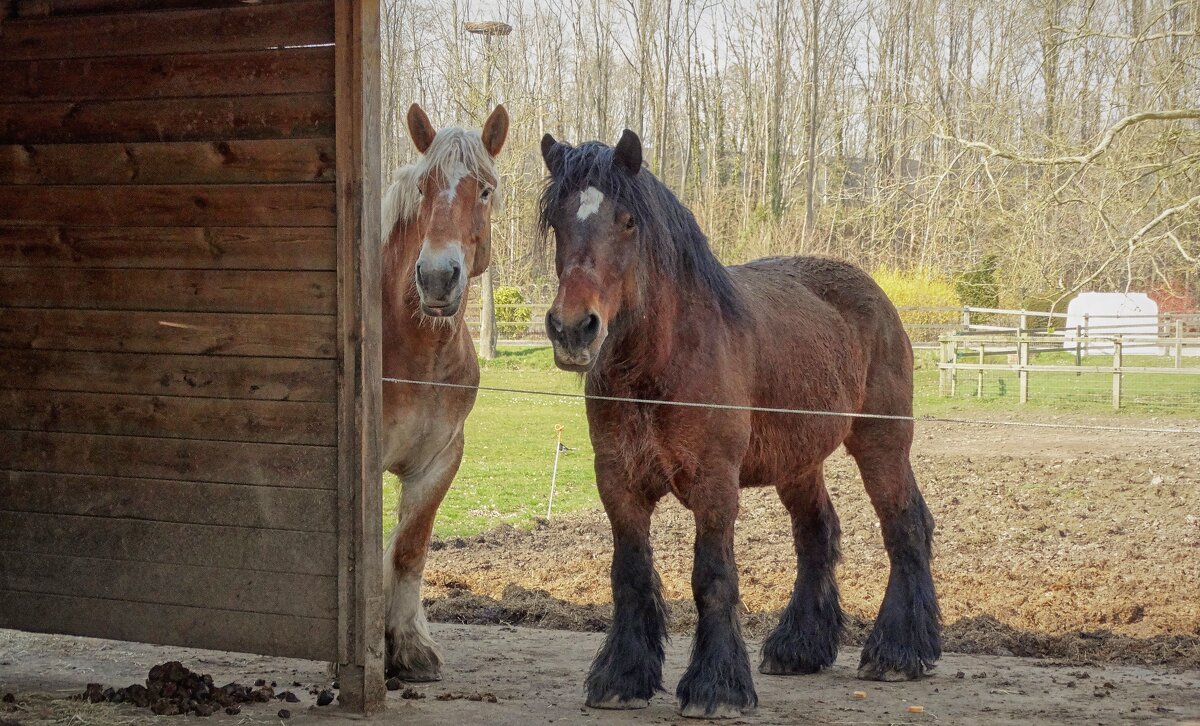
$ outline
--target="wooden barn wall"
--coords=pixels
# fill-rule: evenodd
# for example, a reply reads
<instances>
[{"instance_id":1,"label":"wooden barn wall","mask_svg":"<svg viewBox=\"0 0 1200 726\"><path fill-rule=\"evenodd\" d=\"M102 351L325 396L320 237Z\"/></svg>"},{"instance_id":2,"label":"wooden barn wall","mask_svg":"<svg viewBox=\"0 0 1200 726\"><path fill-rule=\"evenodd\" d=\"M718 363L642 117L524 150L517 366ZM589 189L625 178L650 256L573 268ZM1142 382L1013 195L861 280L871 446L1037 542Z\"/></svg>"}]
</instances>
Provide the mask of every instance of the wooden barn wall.
<instances>
[{"instance_id":1,"label":"wooden barn wall","mask_svg":"<svg viewBox=\"0 0 1200 726\"><path fill-rule=\"evenodd\" d=\"M354 119L353 109L337 108L334 0L256 3L117 0L40 0L0 4L0 160L0 626L345 662L354 649L344 633L350 578L341 568L355 553L347 527L378 537L338 505L359 506L348 476L363 475L362 462L339 460L339 445L357 447L366 433L344 423L363 408L343 368L364 368L355 351L363 332L361 314L340 308L365 299L353 279L339 281L340 261L354 263L337 223L360 210L362 185L347 186L339 203L337 118Z\"/></svg>"}]
</instances>

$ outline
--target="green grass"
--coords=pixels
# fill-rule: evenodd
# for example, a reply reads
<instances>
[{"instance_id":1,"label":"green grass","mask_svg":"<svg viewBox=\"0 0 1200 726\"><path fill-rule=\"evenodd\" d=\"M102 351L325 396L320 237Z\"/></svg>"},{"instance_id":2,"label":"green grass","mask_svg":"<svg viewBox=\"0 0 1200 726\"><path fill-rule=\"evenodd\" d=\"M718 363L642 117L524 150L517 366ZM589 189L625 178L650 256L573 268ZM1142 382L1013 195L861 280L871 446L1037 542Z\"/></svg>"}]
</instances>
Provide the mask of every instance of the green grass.
<instances>
[{"instance_id":1,"label":"green grass","mask_svg":"<svg viewBox=\"0 0 1200 726\"><path fill-rule=\"evenodd\" d=\"M561 455L554 502L554 516L599 506L592 466L592 453L582 400L533 395L480 391L476 405L466 424L466 449L460 471L439 511L434 531L440 536L463 536L479 533L503 522L519 527L530 527L536 517L545 517L554 456L555 424L563 424L563 443L572 450ZM1018 407L1016 374L987 372L984 398L975 398L975 374L960 372L957 398L944 398L939 395L935 353L920 351L916 359L914 407L916 414L986 418L1001 411L1038 413L1089 412L1111 414L1111 374L1031 374L1030 404ZM580 376L555 369L550 348L503 349L494 361L481 361L481 385L565 393L582 393ZM1125 387L1130 404L1120 415L1195 416L1200 408L1200 391L1191 391L1191 406L1158 406L1135 402L1139 396L1149 396L1166 384L1195 388L1194 377L1159 377L1126 376ZM384 530L389 534L395 522L399 483L389 473L384 480ZM1057 355L1073 361L1069 353L1039 354L1035 362L1048 362ZM1078 377L1078 390L1064 388ZM1103 356L1084 363L1103 365ZM1129 365L1152 365L1140 360ZM988 362L1004 362L999 356Z\"/></svg>"},{"instance_id":2,"label":"green grass","mask_svg":"<svg viewBox=\"0 0 1200 726\"><path fill-rule=\"evenodd\" d=\"M554 501L554 516L599 505L594 482L591 445L588 436L583 401L534 395L480 391L474 410L466 423L464 458L458 474L439 511L434 532L440 536L468 535L484 531L502 522L525 527L546 514L555 449L555 424L563 424L563 444L572 450L560 456ZM481 385L567 393L582 393L580 376L555 369L549 348L502 350L495 361L481 361ZM398 500L398 481L388 473L384 480L384 530L389 534L395 522L395 510Z\"/></svg>"}]
</instances>

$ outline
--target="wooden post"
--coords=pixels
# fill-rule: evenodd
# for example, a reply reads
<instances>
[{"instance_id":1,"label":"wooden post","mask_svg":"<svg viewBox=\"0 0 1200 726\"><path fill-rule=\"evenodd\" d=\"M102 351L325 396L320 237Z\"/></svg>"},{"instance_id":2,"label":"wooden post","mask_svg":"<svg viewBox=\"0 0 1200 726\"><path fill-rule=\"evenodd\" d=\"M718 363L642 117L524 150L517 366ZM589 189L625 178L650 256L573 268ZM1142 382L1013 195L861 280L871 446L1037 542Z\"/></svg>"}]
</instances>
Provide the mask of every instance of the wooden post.
<instances>
[{"instance_id":1,"label":"wooden post","mask_svg":"<svg viewBox=\"0 0 1200 726\"><path fill-rule=\"evenodd\" d=\"M946 397L948 370L948 343L945 339L941 339L939 346L939 397Z\"/></svg>"},{"instance_id":2,"label":"wooden post","mask_svg":"<svg viewBox=\"0 0 1200 726\"><path fill-rule=\"evenodd\" d=\"M1029 341L1026 333L1027 317L1023 312L1019 318L1018 339L1018 368L1019 390L1019 402L1024 405L1028 400L1028 380L1029 374L1027 368L1029 361Z\"/></svg>"},{"instance_id":3,"label":"wooden post","mask_svg":"<svg viewBox=\"0 0 1200 726\"><path fill-rule=\"evenodd\" d=\"M1174 323L1175 346L1174 355L1174 366L1177 370L1182 367L1183 347L1183 321L1177 318Z\"/></svg>"},{"instance_id":4,"label":"wooden post","mask_svg":"<svg viewBox=\"0 0 1200 726\"><path fill-rule=\"evenodd\" d=\"M1121 400L1121 386L1122 378L1121 374L1122 360L1122 336L1118 333L1114 339L1112 396L1113 408L1119 411Z\"/></svg>"},{"instance_id":5,"label":"wooden post","mask_svg":"<svg viewBox=\"0 0 1200 726\"><path fill-rule=\"evenodd\" d=\"M964 332L970 332L971 320L971 312L969 307L964 306L961 317L961 327Z\"/></svg>"},{"instance_id":6,"label":"wooden post","mask_svg":"<svg viewBox=\"0 0 1200 726\"><path fill-rule=\"evenodd\" d=\"M1084 336L1084 326L1080 325L1075 325L1075 367L1077 368L1084 365L1084 341L1081 340ZM1082 376L1081 371L1075 371L1075 376Z\"/></svg>"},{"instance_id":7,"label":"wooden post","mask_svg":"<svg viewBox=\"0 0 1200 726\"><path fill-rule=\"evenodd\" d=\"M1027 403L1030 399L1030 372L1026 369L1030 362L1030 340L1022 329L1020 336L1016 340L1016 379L1021 392L1021 403ZM1025 316L1021 316L1021 328L1025 329Z\"/></svg>"},{"instance_id":8,"label":"wooden post","mask_svg":"<svg viewBox=\"0 0 1200 726\"><path fill-rule=\"evenodd\" d=\"M479 350L481 357L490 360L496 357L498 338L498 329L495 311L493 278L494 274L491 264L481 277L481 293Z\"/></svg>"},{"instance_id":9,"label":"wooden post","mask_svg":"<svg viewBox=\"0 0 1200 726\"><path fill-rule=\"evenodd\" d=\"M958 369L957 368L957 352L958 344L957 340L952 340L950 344L951 348L950 354L950 358L952 362L950 386L950 395L952 398L956 396L957 380Z\"/></svg>"},{"instance_id":10,"label":"wooden post","mask_svg":"<svg viewBox=\"0 0 1200 726\"><path fill-rule=\"evenodd\" d=\"M1090 332L1089 321L1090 315L1084 312L1083 319L1084 350L1084 356L1090 355L1090 338L1089 340Z\"/></svg>"},{"instance_id":11,"label":"wooden post","mask_svg":"<svg viewBox=\"0 0 1200 726\"><path fill-rule=\"evenodd\" d=\"M384 708L382 554L382 498L379 426L382 394L382 371L380 306L381 294L377 246L380 235L380 56L378 0L347 0L334 4L338 289L338 516L338 671L341 705L350 712L371 713Z\"/></svg>"},{"instance_id":12,"label":"wooden post","mask_svg":"<svg viewBox=\"0 0 1200 726\"><path fill-rule=\"evenodd\" d=\"M493 247L493 261L483 273L481 281L479 354L484 358L490 360L496 357L498 338L494 292L494 278L495 255ZM493 81L496 62L493 43L494 39L507 37L513 29L509 24L496 21L464 22L464 29L469 33L482 36L484 45L486 74L485 91L483 101L483 114L490 112L493 99Z\"/></svg>"},{"instance_id":13,"label":"wooden post","mask_svg":"<svg viewBox=\"0 0 1200 726\"><path fill-rule=\"evenodd\" d=\"M977 385L976 394L978 398L981 398L983 394L984 378L984 371L980 368L977 372ZM985 361L985 353L986 343L981 340L979 343L978 360L979 365L983 365Z\"/></svg>"}]
</instances>

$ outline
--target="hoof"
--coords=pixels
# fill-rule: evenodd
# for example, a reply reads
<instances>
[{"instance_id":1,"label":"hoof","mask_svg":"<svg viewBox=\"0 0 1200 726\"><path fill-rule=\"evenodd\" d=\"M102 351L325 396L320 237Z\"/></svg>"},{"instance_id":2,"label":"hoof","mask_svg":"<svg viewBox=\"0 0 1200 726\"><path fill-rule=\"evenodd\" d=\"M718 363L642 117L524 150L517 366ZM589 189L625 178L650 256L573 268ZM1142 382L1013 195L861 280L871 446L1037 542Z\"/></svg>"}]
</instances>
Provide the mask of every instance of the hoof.
<instances>
[{"instance_id":1,"label":"hoof","mask_svg":"<svg viewBox=\"0 0 1200 726\"><path fill-rule=\"evenodd\" d=\"M784 663L777 659L764 657L759 667L759 672L765 675L785 676L792 675L807 675L817 673L824 667L817 664L796 662L792 663Z\"/></svg>"},{"instance_id":2,"label":"hoof","mask_svg":"<svg viewBox=\"0 0 1200 726\"><path fill-rule=\"evenodd\" d=\"M919 680L928 673L930 669L919 668L907 670L880 666L871 662L860 666L857 672L857 679L864 680L890 682L898 682Z\"/></svg>"},{"instance_id":3,"label":"hoof","mask_svg":"<svg viewBox=\"0 0 1200 726\"><path fill-rule=\"evenodd\" d=\"M424 683L442 681L442 676L440 670L413 670L397 667L388 667L385 671L385 678L389 679L393 678L397 678L402 681L413 683Z\"/></svg>"},{"instance_id":4,"label":"hoof","mask_svg":"<svg viewBox=\"0 0 1200 726\"><path fill-rule=\"evenodd\" d=\"M590 708L609 710L630 710L643 709L648 707L649 703L648 699L639 698L623 699L615 695L612 695L599 700L587 699L586 706Z\"/></svg>"},{"instance_id":5,"label":"hoof","mask_svg":"<svg viewBox=\"0 0 1200 726\"><path fill-rule=\"evenodd\" d=\"M707 719L729 719L752 715L756 709L754 706L738 706L730 704L716 704L710 711L698 703L692 703L685 706L679 706L678 711L681 716L686 718Z\"/></svg>"}]
</instances>

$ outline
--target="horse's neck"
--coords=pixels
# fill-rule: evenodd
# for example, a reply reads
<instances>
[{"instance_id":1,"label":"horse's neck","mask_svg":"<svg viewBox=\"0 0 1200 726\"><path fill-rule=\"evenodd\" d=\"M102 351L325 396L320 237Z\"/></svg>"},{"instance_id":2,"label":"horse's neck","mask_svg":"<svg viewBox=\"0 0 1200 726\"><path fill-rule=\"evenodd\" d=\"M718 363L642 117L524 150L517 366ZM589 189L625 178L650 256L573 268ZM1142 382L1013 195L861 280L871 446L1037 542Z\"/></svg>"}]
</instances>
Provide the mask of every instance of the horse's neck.
<instances>
[{"instance_id":1,"label":"horse's neck","mask_svg":"<svg viewBox=\"0 0 1200 726\"><path fill-rule=\"evenodd\" d=\"M420 247L415 228L401 221L396 226L383 251L381 279L382 297L382 327L385 367L402 366L416 370L455 363L447 359L474 355L473 350L464 351L463 339L466 292L458 313L448 322L437 322L426 319L419 309L419 298L415 283L415 269Z\"/></svg>"},{"instance_id":2,"label":"horse's neck","mask_svg":"<svg viewBox=\"0 0 1200 726\"><path fill-rule=\"evenodd\" d=\"M597 382L612 388L627 388L634 381L653 381L659 387L674 378L670 374L674 362L696 355L696 348L720 333L714 329L722 324L721 315L714 305L696 292L678 288L671 282L650 277L642 294L639 306L625 313L610 333L613 337L612 346L608 345Z\"/></svg>"}]
</instances>

